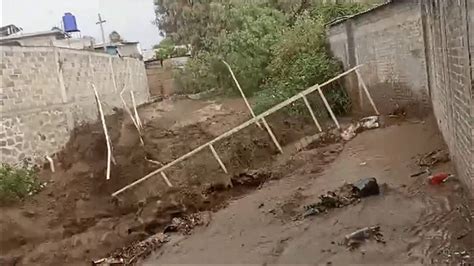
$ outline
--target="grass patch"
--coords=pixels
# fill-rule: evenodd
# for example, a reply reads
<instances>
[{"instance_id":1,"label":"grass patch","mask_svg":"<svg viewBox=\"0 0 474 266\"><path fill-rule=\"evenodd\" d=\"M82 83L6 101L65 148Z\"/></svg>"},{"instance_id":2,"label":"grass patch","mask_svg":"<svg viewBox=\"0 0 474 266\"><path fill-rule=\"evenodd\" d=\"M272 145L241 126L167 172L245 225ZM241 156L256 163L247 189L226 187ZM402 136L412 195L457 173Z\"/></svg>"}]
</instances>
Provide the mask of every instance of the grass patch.
<instances>
[{"instance_id":1,"label":"grass patch","mask_svg":"<svg viewBox=\"0 0 474 266\"><path fill-rule=\"evenodd\" d=\"M22 167L7 165L9 164L2 164L0 167L0 204L2 205L9 204L20 201L26 197L34 194L40 190L41 186L40 182L37 178L37 171L34 167L26 165L20 166Z\"/></svg>"}]
</instances>

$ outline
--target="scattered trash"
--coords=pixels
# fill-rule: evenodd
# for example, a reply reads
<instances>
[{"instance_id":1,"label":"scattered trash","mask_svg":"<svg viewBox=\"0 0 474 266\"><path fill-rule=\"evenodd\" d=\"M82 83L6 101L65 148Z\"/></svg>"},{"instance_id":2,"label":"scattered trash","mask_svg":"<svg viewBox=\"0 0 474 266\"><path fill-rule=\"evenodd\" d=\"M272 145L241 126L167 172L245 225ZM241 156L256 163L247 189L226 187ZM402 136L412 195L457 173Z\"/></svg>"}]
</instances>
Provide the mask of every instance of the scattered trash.
<instances>
[{"instance_id":1,"label":"scattered trash","mask_svg":"<svg viewBox=\"0 0 474 266\"><path fill-rule=\"evenodd\" d=\"M359 247L362 243L369 239L372 239L380 243L381 243L385 244L382 233L380 231L380 226L373 226L371 227L366 227L355 231L345 236L344 243L347 247L352 250Z\"/></svg>"},{"instance_id":2,"label":"scattered trash","mask_svg":"<svg viewBox=\"0 0 474 266\"><path fill-rule=\"evenodd\" d=\"M379 121L379 117L377 116L370 116L368 117L363 118L359 121L361 125L364 129L371 129L380 127Z\"/></svg>"},{"instance_id":3,"label":"scattered trash","mask_svg":"<svg viewBox=\"0 0 474 266\"><path fill-rule=\"evenodd\" d=\"M468 235L471 231L470 228L469 230L465 230L457 235L456 238L458 240L462 239Z\"/></svg>"},{"instance_id":4,"label":"scattered trash","mask_svg":"<svg viewBox=\"0 0 474 266\"><path fill-rule=\"evenodd\" d=\"M424 155L423 155L418 159L417 164L422 167L431 167L439 163L442 163L450 161L449 155L448 151L442 149L438 149L438 150L430 152Z\"/></svg>"},{"instance_id":5,"label":"scattered trash","mask_svg":"<svg viewBox=\"0 0 474 266\"><path fill-rule=\"evenodd\" d=\"M352 124L345 130L341 133L341 137L346 141L347 141L353 138L359 133L363 131L365 129L372 129L380 127L379 118L378 116L371 116L360 119L358 123Z\"/></svg>"},{"instance_id":6,"label":"scattered trash","mask_svg":"<svg viewBox=\"0 0 474 266\"><path fill-rule=\"evenodd\" d=\"M416 177L421 175L426 174L430 175L431 174L431 170L428 168L425 169L425 170L415 173L409 176L412 177Z\"/></svg>"},{"instance_id":7,"label":"scattered trash","mask_svg":"<svg viewBox=\"0 0 474 266\"><path fill-rule=\"evenodd\" d=\"M103 259L96 260L91 263L94 265L109 265L120 264L124 264L124 262L123 258L118 259L114 258L101 258Z\"/></svg>"},{"instance_id":8,"label":"scattered trash","mask_svg":"<svg viewBox=\"0 0 474 266\"><path fill-rule=\"evenodd\" d=\"M211 218L207 218L203 217L203 213L195 213L180 218L176 217L172 219L171 223L164 227L163 233L177 232L181 232L186 235L189 235L194 228L194 227L208 224Z\"/></svg>"},{"instance_id":9,"label":"scattered trash","mask_svg":"<svg viewBox=\"0 0 474 266\"><path fill-rule=\"evenodd\" d=\"M428 179L429 183L432 185L438 185L445 182L450 178L454 176L453 175L445 173L441 172L443 173L438 173L434 175L429 176Z\"/></svg>"},{"instance_id":10,"label":"scattered trash","mask_svg":"<svg viewBox=\"0 0 474 266\"><path fill-rule=\"evenodd\" d=\"M92 261L92 265L128 265L136 263L138 259L147 257L153 251L160 247L165 243L169 241L168 236L164 234L160 233L148 238L142 241L136 242L128 246L114 252L113 252L111 256L97 260Z\"/></svg>"},{"instance_id":11,"label":"scattered trash","mask_svg":"<svg viewBox=\"0 0 474 266\"><path fill-rule=\"evenodd\" d=\"M380 192L379 187L375 178L373 177L369 177L371 178L365 178L358 181L353 184L354 190L357 194L358 192L359 197L367 197L373 195L378 195Z\"/></svg>"},{"instance_id":12,"label":"scattered trash","mask_svg":"<svg viewBox=\"0 0 474 266\"><path fill-rule=\"evenodd\" d=\"M359 130L360 126L360 124L358 123L356 124L352 124L345 130L341 133L341 138L346 141L348 141L356 136L357 130Z\"/></svg>"},{"instance_id":13,"label":"scattered trash","mask_svg":"<svg viewBox=\"0 0 474 266\"><path fill-rule=\"evenodd\" d=\"M352 204L356 204L360 202L360 198L367 197L373 195L378 195L380 191L379 187L375 178L371 177L372 178L365 178L358 181L353 184L345 184L336 190L334 191L328 191L326 194L319 196L320 201L317 203L304 206L304 212L301 216L304 218L322 213L326 213L330 209L339 208L347 206Z\"/></svg>"},{"instance_id":14,"label":"scattered trash","mask_svg":"<svg viewBox=\"0 0 474 266\"><path fill-rule=\"evenodd\" d=\"M303 218L310 216L315 215L326 212L330 209L336 208L340 208L351 204L356 203L360 200L358 194L354 192L354 187L350 184L348 184L343 186L336 191L329 191L327 194L319 196L320 202L304 206Z\"/></svg>"},{"instance_id":15,"label":"scattered trash","mask_svg":"<svg viewBox=\"0 0 474 266\"><path fill-rule=\"evenodd\" d=\"M362 162L361 161L360 166L364 166L367 165L367 162Z\"/></svg>"}]
</instances>

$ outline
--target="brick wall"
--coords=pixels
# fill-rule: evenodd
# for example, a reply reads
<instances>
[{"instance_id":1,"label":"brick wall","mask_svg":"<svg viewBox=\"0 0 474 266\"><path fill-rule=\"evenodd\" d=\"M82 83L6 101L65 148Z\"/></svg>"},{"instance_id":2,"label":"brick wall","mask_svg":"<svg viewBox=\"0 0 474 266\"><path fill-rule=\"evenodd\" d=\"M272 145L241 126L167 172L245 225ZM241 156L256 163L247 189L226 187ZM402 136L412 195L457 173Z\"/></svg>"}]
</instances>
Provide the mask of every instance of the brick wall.
<instances>
[{"instance_id":1,"label":"brick wall","mask_svg":"<svg viewBox=\"0 0 474 266\"><path fill-rule=\"evenodd\" d=\"M409 107L409 111L419 110L423 113L429 110L431 106L450 151L451 157L455 163L459 177L472 190L474 161L473 157L474 145L474 129L473 125L474 109L473 95L474 21L474 1L468 0L449 1L445 0L419 1L397 0L356 16L329 26L328 32L332 53L341 60L346 68L356 64L365 64L361 72L364 79L367 83L377 105L386 113L393 108L393 103ZM355 101L364 107L368 105L353 95L358 91L357 83L349 88Z\"/></svg>"},{"instance_id":2,"label":"brick wall","mask_svg":"<svg viewBox=\"0 0 474 266\"><path fill-rule=\"evenodd\" d=\"M80 123L97 121L98 116L97 109L91 84L93 82L98 90L104 106L104 111L108 114L112 113L114 107L122 107L119 93L127 84L127 89L133 90L138 104L146 102L149 95L144 65L141 61L129 58L123 59L116 57L84 51L47 47L0 47L1 59L0 65L2 82L0 88L1 127L0 136L1 162L14 163L26 158L31 158L35 161L42 161L45 155L55 153L68 141L71 130Z\"/></svg>"},{"instance_id":3,"label":"brick wall","mask_svg":"<svg viewBox=\"0 0 474 266\"><path fill-rule=\"evenodd\" d=\"M473 43L474 34L468 25L474 25L471 20L474 13L472 1L464 0L450 2L439 0L434 0L429 2L424 2L421 8L425 21L426 40L427 46L426 52L428 61L429 78L432 94L433 109L440 129L450 149L451 158L456 162L459 176L463 178L468 186L472 187L474 162L473 158L474 132L473 121L474 107L472 83L472 56L474 52Z\"/></svg>"},{"instance_id":4,"label":"brick wall","mask_svg":"<svg viewBox=\"0 0 474 266\"><path fill-rule=\"evenodd\" d=\"M329 26L329 41L334 55L342 61L345 67L354 66L358 64L365 64L360 71L372 95L379 104L382 113L388 113L392 111L398 106L403 106L413 111L425 113L429 106L428 93L424 52L422 24L419 9L419 2L415 0L401 0L381 6L371 11ZM355 106L366 111L369 107L367 99L360 93ZM356 82L351 87L351 94L355 95L359 91Z\"/></svg>"}]
</instances>

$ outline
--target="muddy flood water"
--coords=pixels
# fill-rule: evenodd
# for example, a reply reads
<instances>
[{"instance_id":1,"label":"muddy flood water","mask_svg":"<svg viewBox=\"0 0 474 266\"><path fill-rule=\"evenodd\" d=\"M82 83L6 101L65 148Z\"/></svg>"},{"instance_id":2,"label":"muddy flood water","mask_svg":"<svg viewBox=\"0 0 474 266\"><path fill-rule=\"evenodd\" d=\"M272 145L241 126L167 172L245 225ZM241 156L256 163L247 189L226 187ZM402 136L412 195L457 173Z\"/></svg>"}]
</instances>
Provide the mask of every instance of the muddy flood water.
<instances>
[{"instance_id":1,"label":"muddy flood water","mask_svg":"<svg viewBox=\"0 0 474 266\"><path fill-rule=\"evenodd\" d=\"M293 156L292 163L301 166L281 179L268 182L261 189L234 201L226 208L212 215L212 220L207 227L198 228L190 236L174 235L171 240L146 260L144 265L184 263L220 263L262 264L273 263L298 264L326 264L343 265L363 263L376 264L395 263L400 264L413 263L417 264L474 263L474 236L472 230L472 208L465 197L466 193L458 180L452 179L438 186L428 184L426 176L409 177L420 170L416 160L422 155L445 146L432 120L396 123L387 127L364 132L341 147L334 143L325 148L307 149ZM298 218L305 205L316 202L319 196L348 182L352 182L365 177L375 177L382 188L380 195L365 198L358 204L335 209L327 213L302 219ZM344 236L356 230L368 226L379 226L385 243L368 240L355 249L349 249L343 244ZM431 171L454 173L453 164L449 162L435 165ZM327 160L331 156L333 161L321 169L321 161Z\"/></svg>"}]
</instances>

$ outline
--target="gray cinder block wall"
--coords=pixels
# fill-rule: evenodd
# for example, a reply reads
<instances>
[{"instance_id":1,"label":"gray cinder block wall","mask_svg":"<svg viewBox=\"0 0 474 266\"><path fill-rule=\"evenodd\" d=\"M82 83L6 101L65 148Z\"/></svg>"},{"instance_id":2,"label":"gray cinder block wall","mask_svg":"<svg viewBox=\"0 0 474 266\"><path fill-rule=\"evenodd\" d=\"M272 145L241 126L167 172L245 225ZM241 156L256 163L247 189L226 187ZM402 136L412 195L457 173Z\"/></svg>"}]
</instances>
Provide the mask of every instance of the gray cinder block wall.
<instances>
[{"instance_id":1,"label":"gray cinder block wall","mask_svg":"<svg viewBox=\"0 0 474 266\"><path fill-rule=\"evenodd\" d=\"M50 47L13 47L1 46L0 50L1 56L0 66L1 72L0 100L1 116L0 143L1 163L17 163L23 159L30 158L35 162L42 162L45 156L59 151L69 139L71 130L82 123L98 121L98 112L91 84L94 83L99 93L106 114L111 114L114 107L122 108L122 104L119 94L124 87L128 90L133 90L138 104L145 103L149 97L149 93L144 65L141 61L129 58L120 58L92 52ZM128 92L125 98L131 106Z\"/></svg>"},{"instance_id":2,"label":"gray cinder block wall","mask_svg":"<svg viewBox=\"0 0 474 266\"><path fill-rule=\"evenodd\" d=\"M361 73L382 113L389 113L397 106L405 107L409 112L434 112L438 125L449 148L451 157L455 163L459 176L472 192L472 183L474 179L474 129L473 125L474 109L473 93L474 23L474 0L434 0L428 1L412 0L396 0L369 11L329 25L328 30L329 41L333 54L343 62L345 68L364 63ZM349 90L353 92L358 91L357 80ZM355 99L359 108L361 103L359 99ZM369 105L362 103L362 109Z\"/></svg>"}]
</instances>

